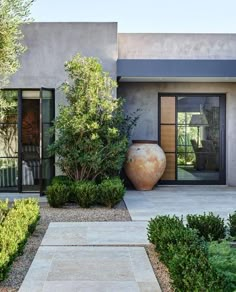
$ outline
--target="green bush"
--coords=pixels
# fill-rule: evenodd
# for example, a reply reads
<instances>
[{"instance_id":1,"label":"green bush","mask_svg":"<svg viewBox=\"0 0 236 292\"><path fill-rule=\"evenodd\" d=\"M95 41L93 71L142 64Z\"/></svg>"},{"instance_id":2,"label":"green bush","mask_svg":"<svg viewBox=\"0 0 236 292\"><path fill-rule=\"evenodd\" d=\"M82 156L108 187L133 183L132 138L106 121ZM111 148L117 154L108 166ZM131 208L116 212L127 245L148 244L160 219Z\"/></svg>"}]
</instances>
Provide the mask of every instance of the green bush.
<instances>
[{"instance_id":1,"label":"green bush","mask_svg":"<svg viewBox=\"0 0 236 292\"><path fill-rule=\"evenodd\" d=\"M228 222L230 235L233 237L236 237L236 210L233 214L229 215L229 217Z\"/></svg>"},{"instance_id":2,"label":"green bush","mask_svg":"<svg viewBox=\"0 0 236 292\"><path fill-rule=\"evenodd\" d=\"M207 243L198 235L197 231L184 226L182 220L175 216L172 217L168 216L158 216L151 220L148 225L148 237L149 241L155 244L156 250L160 255L160 259L165 263L169 270L175 291L221 291L222 283L220 278L208 262L208 254Z\"/></svg>"},{"instance_id":3,"label":"green bush","mask_svg":"<svg viewBox=\"0 0 236 292\"><path fill-rule=\"evenodd\" d=\"M61 105L51 133L57 132L56 139L49 147L50 153L57 156L57 164L63 172L75 180L94 180L110 176L114 176L119 174L125 160L125 156L128 148L128 139L130 131L135 124L138 117L133 115L126 117L124 110L124 100L120 98L114 98L113 93L118 84L102 68L101 62L97 59L92 57L82 57L79 53L69 61L65 63L65 69L68 74L68 80L62 84L61 88L67 100L67 105L62 106Z\"/></svg>"},{"instance_id":4,"label":"green bush","mask_svg":"<svg viewBox=\"0 0 236 292\"><path fill-rule=\"evenodd\" d=\"M110 208L117 204L118 203L123 199L125 192L125 188L120 178L116 177L115 178L107 179L103 180L98 187L98 203L108 207Z\"/></svg>"},{"instance_id":5,"label":"green bush","mask_svg":"<svg viewBox=\"0 0 236 292\"><path fill-rule=\"evenodd\" d=\"M223 291L236 291L236 248L232 248L230 247L230 243L224 240L220 243L216 242L211 242L209 245L209 260L212 265L216 270L224 279L224 284L225 286Z\"/></svg>"},{"instance_id":6,"label":"green bush","mask_svg":"<svg viewBox=\"0 0 236 292\"><path fill-rule=\"evenodd\" d=\"M171 217L167 215L165 216L158 216L154 218L153 218L149 221L147 229L148 231L148 240L152 243L156 245L158 245L158 249L165 249L163 248L165 247L162 248L162 242L164 241L168 241L168 243L176 243L177 239L171 235L173 231L183 229L184 227L182 219L179 218L175 216ZM164 239L166 235L168 235L168 239Z\"/></svg>"},{"instance_id":7,"label":"green bush","mask_svg":"<svg viewBox=\"0 0 236 292\"><path fill-rule=\"evenodd\" d=\"M76 202L76 198L74 190L74 181L69 178L69 177L60 175L62 176L58 176L54 177L51 184L53 185L55 184L59 184L63 185L67 188L66 192L68 196L68 202Z\"/></svg>"},{"instance_id":8,"label":"green bush","mask_svg":"<svg viewBox=\"0 0 236 292\"><path fill-rule=\"evenodd\" d=\"M226 229L224 224L224 220L219 216L215 216L212 212L209 212L209 214L204 213L204 215L187 215L187 227L197 230L200 236L203 236L205 240L209 241L221 239L225 237L225 233Z\"/></svg>"},{"instance_id":9,"label":"green bush","mask_svg":"<svg viewBox=\"0 0 236 292\"><path fill-rule=\"evenodd\" d=\"M74 189L77 202L82 208L88 208L94 204L96 203L98 189L96 184L92 181L76 181L74 185Z\"/></svg>"},{"instance_id":10,"label":"green bush","mask_svg":"<svg viewBox=\"0 0 236 292\"><path fill-rule=\"evenodd\" d=\"M168 246L168 253L172 255L168 263L168 267L172 281L175 291L215 291L222 291L222 285L220 279L208 261L207 248L203 241L199 241L199 238L189 243L181 243L176 245L172 245ZM191 233L191 229L187 231ZM194 238L196 234L192 236Z\"/></svg>"},{"instance_id":11,"label":"green bush","mask_svg":"<svg viewBox=\"0 0 236 292\"><path fill-rule=\"evenodd\" d=\"M62 183L57 182L47 187L46 194L48 202L50 206L56 208L63 207L68 201L69 194L68 193L68 188L66 184L62 184Z\"/></svg>"},{"instance_id":12,"label":"green bush","mask_svg":"<svg viewBox=\"0 0 236 292\"><path fill-rule=\"evenodd\" d=\"M10 266L15 257L22 252L23 248L28 236L34 229L36 225L39 218L39 208L37 200L33 199L24 199L20 200L15 200L13 207L9 210L4 220L0 226L0 280L3 280L6 276Z\"/></svg>"}]
</instances>

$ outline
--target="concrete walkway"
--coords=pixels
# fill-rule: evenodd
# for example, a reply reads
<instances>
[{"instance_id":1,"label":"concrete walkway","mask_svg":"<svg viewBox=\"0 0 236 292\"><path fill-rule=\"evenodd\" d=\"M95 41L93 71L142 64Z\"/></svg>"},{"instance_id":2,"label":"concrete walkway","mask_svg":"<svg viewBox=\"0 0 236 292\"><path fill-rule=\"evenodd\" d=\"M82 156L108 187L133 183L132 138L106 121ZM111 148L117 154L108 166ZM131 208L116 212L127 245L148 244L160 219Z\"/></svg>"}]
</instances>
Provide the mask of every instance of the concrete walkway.
<instances>
[{"instance_id":1,"label":"concrete walkway","mask_svg":"<svg viewBox=\"0 0 236 292\"><path fill-rule=\"evenodd\" d=\"M89 292L162 292L153 272L151 265L143 245L147 244L147 239L146 230L147 222L82 222L80 223L51 223L40 246L29 270L19 291L22 292L48 292L55 291L60 292L67 291L74 292L78 291Z\"/></svg>"},{"instance_id":2,"label":"concrete walkway","mask_svg":"<svg viewBox=\"0 0 236 292\"><path fill-rule=\"evenodd\" d=\"M212 212L215 214L219 215L223 218L227 219L229 213L233 213L236 209L236 187L218 186L160 186L152 191L141 192L139 191L127 191L124 199L132 220L137 220L139 221L144 220L146 221L157 215L170 215L185 216L188 214L202 214L205 212Z\"/></svg>"}]
</instances>

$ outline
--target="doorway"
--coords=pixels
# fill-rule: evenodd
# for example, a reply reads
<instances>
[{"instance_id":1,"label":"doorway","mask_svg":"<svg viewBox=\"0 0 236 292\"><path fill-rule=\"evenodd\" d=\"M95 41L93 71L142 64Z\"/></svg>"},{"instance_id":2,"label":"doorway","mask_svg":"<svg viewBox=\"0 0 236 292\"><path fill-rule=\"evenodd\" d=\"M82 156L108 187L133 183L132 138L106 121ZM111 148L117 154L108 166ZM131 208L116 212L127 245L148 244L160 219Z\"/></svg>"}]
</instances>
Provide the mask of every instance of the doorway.
<instances>
[{"instance_id":1,"label":"doorway","mask_svg":"<svg viewBox=\"0 0 236 292\"><path fill-rule=\"evenodd\" d=\"M0 117L0 191L17 192L38 192L42 193L54 175L54 158L48 153L47 146L52 143L54 138L49 132L54 116L54 89L41 88L32 90L5 90L1 92Z\"/></svg>"},{"instance_id":2,"label":"doorway","mask_svg":"<svg viewBox=\"0 0 236 292\"><path fill-rule=\"evenodd\" d=\"M159 142L166 154L167 162L167 166L164 174L162 178L162 183L173 184L225 184L225 95L211 94L180 94L176 95L170 94L159 94Z\"/></svg>"}]
</instances>

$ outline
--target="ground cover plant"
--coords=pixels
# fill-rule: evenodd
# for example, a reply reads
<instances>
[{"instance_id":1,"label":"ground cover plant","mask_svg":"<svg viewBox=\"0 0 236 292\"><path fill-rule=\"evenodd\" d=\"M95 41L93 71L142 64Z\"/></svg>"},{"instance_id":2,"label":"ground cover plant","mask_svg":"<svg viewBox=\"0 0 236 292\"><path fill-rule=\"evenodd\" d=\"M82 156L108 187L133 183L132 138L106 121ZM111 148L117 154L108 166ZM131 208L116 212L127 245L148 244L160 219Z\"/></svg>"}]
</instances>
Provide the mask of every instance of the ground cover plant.
<instances>
[{"instance_id":1,"label":"ground cover plant","mask_svg":"<svg viewBox=\"0 0 236 292\"><path fill-rule=\"evenodd\" d=\"M22 199L20 200L15 200L13 206L10 208L7 201L0 201L0 214L1 218L0 227L0 281L2 281L6 276L11 264L17 255L21 253L29 235L33 232L39 219L39 207L38 202L34 199Z\"/></svg>"},{"instance_id":2,"label":"ground cover plant","mask_svg":"<svg viewBox=\"0 0 236 292\"><path fill-rule=\"evenodd\" d=\"M168 267L173 287L177 291L235 291L236 263L236 249L231 247L228 241L222 239L226 228L221 218L210 213L202 215L187 215L188 221L186 227L183 223L182 218L166 216L158 216L150 221L148 225L148 240L155 245L156 250L160 256L160 260ZM211 241L213 239L218 241Z\"/></svg>"}]
</instances>

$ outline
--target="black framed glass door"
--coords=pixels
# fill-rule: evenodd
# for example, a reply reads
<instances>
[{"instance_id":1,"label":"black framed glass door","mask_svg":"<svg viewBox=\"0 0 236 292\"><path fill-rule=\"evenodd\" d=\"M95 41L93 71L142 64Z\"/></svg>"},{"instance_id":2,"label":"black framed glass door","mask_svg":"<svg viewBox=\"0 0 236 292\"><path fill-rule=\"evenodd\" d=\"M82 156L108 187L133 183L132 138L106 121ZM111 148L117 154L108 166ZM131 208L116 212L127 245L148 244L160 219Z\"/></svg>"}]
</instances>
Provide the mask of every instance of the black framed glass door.
<instances>
[{"instance_id":1,"label":"black framed glass door","mask_svg":"<svg viewBox=\"0 0 236 292\"><path fill-rule=\"evenodd\" d=\"M162 179L162 183L197 184L225 184L225 95L209 94L187 94L169 95L163 94L159 96L159 119L160 123L159 130L159 140L160 144L166 153L167 161L167 167ZM170 97L173 101L171 104Z\"/></svg>"},{"instance_id":2,"label":"black framed glass door","mask_svg":"<svg viewBox=\"0 0 236 292\"><path fill-rule=\"evenodd\" d=\"M0 92L1 96L0 101L0 191L9 192L43 192L46 186L54 175L54 158L49 155L47 151L47 147L52 141L54 137L49 136L49 129L54 118L54 89L40 88L42 89L34 89L4 90Z\"/></svg>"}]
</instances>

